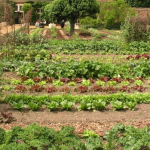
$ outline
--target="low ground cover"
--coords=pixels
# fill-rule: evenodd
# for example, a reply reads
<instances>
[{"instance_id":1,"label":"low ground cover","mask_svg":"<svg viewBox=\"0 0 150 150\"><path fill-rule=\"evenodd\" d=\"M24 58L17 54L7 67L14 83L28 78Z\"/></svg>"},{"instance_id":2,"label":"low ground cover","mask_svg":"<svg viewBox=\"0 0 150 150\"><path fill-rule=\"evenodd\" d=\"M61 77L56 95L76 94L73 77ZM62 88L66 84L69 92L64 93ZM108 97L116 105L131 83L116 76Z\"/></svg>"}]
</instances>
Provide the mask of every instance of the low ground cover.
<instances>
[{"instance_id":1,"label":"low ground cover","mask_svg":"<svg viewBox=\"0 0 150 150\"><path fill-rule=\"evenodd\" d=\"M86 130L81 134L83 135L77 136L74 132L74 128L72 127L67 126L63 126L60 131L55 131L54 129L45 127L41 127L35 123L28 126L23 129L22 130L20 126L17 126L11 129L6 131L0 128L0 137L1 141L0 145L0 149L6 150L11 148L14 149L26 149L24 150L30 149L32 150L36 148L37 149L45 150L49 149L53 150L54 149L62 149L66 150L72 148L70 149L87 150L95 149L108 150L113 149L115 150L119 148L120 149L139 149L137 150L145 149L149 149L150 145L149 144L149 131L150 133L149 125L141 129L137 129L132 126L125 126L121 123L115 126L108 131L106 133L103 137L98 137L100 136L93 132L95 131L90 130Z\"/></svg>"}]
</instances>

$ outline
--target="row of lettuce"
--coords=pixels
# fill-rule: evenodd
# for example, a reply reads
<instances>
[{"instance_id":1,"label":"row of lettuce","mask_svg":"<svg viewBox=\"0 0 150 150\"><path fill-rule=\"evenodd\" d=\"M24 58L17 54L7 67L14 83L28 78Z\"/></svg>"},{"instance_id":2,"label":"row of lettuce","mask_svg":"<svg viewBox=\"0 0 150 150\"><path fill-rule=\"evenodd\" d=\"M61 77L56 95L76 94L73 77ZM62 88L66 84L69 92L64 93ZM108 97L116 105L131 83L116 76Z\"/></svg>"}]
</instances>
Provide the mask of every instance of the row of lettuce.
<instances>
[{"instance_id":1,"label":"row of lettuce","mask_svg":"<svg viewBox=\"0 0 150 150\"><path fill-rule=\"evenodd\" d=\"M21 110L25 108L32 109L33 111L37 110L43 106L43 105L48 109L51 111L56 110L80 110L102 110L106 109L107 105L112 106L113 110L120 110L127 109L134 110L137 104L144 103L150 103L150 94L148 93L141 94L137 93L136 94L132 94L116 93L118 94L106 95L52 95L54 96L46 95L39 96L22 94L20 95L16 94L8 95L4 98L4 103L9 103L14 109Z\"/></svg>"},{"instance_id":2,"label":"row of lettuce","mask_svg":"<svg viewBox=\"0 0 150 150\"><path fill-rule=\"evenodd\" d=\"M101 137L93 131L91 130L85 130L82 135L79 136L74 133L74 128L69 126L62 126L60 131L56 131L52 128L43 127L38 125L34 123L22 129L20 126L13 127L11 130L4 130L0 128L0 150L6 150L10 149L17 150L36 150L34 149L41 150L60 150L58 149L65 150L116 150L120 149L127 150L146 150L150 149L150 129L149 125L145 126L144 128L138 129L130 125L125 126L124 124L120 123L115 126L106 132L104 136L102 137Z\"/></svg>"},{"instance_id":3,"label":"row of lettuce","mask_svg":"<svg viewBox=\"0 0 150 150\"><path fill-rule=\"evenodd\" d=\"M88 61L90 60L84 61L77 61L73 60L67 61L59 61L61 62L51 61L52 62L46 61L38 60L34 62L23 61L19 61L15 59L11 60L5 59L7 60L2 60L3 66L4 71L16 71L18 75L24 76L28 76L29 78L36 77L40 77L44 78L48 77L52 77L56 79L63 78L87 78L85 79L94 78L98 78L106 76L106 77L111 78L116 77L120 77L124 79L130 78L143 77L145 78L150 76L150 61L148 60L144 60L133 62L120 63L116 63L106 62L102 63L96 60L94 61Z\"/></svg>"}]
</instances>

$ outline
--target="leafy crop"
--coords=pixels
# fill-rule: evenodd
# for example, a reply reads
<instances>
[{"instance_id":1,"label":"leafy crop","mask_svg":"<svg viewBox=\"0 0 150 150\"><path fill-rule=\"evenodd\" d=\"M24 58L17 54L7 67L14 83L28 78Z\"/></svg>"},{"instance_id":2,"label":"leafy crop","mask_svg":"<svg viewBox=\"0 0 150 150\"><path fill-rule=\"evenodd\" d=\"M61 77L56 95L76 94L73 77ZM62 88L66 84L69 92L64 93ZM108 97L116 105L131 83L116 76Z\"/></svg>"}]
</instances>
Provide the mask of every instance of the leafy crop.
<instances>
[{"instance_id":1,"label":"leafy crop","mask_svg":"<svg viewBox=\"0 0 150 150\"><path fill-rule=\"evenodd\" d=\"M26 79L28 80L24 81L24 84L27 85L34 85L36 83L31 79Z\"/></svg>"},{"instance_id":2,"label":"leafy crop","mask_svg":"<svg viewBox=\"0 0 150 150\"><path fill-rule=\"evenodd\" d=\"M46 81L42 81L38 83L40 86L44 86L46 83Z\"/></svg>"},{"instance_id":3,"label":"leafy crop","mask_svg":"<svg viewBox=\"0 0 150 150\"><path fill-rule=\"evenodd\" d=\"M41 92L44 88L41 86L37 84L36 85L32 85L30 89L31 92Z\"/></svg>"},{"instance_id":4,"label":"leafy crop","mask_svg":"<svg viewBox=\"0 0 150 150\"><path fill-rule=\"evenodd\" d=\"M122 81L121 84L123 86L129 86L130 84L130 82L128 81Z\"/></svg>"},{"instance_id":5,"label":"leafy crop","mask_svg":"<svg viewBox=\"0 0 150 150\"><path fill-rule=\"evenodd\" d=\"M90 86L91 84L90 80L85 80L85 78L82 82L82 86Z\"/></svg>"},{"instance_id":6,"label":"leafy crop","mask_svg":"<svg viewBox=\"0 0 150 150\"><path fill-rule=\"evenodd\" d=\"M95 138L100 136L94 132L94 131L86 129L83 133L82 136L83 134L83 138L87 138L86 139L90 137L94 137Z\"/></svg>"},{"instance_id":7,"label":"leafy crop","mask_svg":"<svg viewBox=\"0 0 150 150\"><path fill-rule=\"evenodd\" d=\"M63 84L64 83L59 80L54 80L53 83L54 86L62 86Z\"/></svg>"},{"instance_id":8,"label":"leafy crop","mask_svg":"<svg viewBox=\"0 0 150 150\"><path fill-rule=\"evenodd\" d=\"M96 82L95 81L96 85L104 87L105 86L105 82L103 81L99 81L101 80L97 81Z\"/></svg>"},{"instance_id":9,"label":"leafy crop","mask_svg":"<svg viewBox=\"0 0 150 150\"><path fill-rule=\"evenodd\" d=\"M72 81L73 82L69 82L68 85L69 86L75 86L76 84L76 83Z\"/></svg>"},{"instance_id":10,"label":"leafy crop","mask_svg":"<svg viewBox=\"0 0 150 150\"><path fill-rule=\"evenodd\" d=\"M21 84L21 81L16 79L13 79L11 82L11 84L16 85Z\"/></svg>"},{"instance_id":11,"label":"leafy crop","mask_svg":"<svg viewBox=\"0 0 150 150\"><path fill-rule=\"evenodd\" d=\"M33 80L35 82L39 82L43 79L40 77L34 77Z\"/></svg>"},{"instance_id":12,"label":"leafy crop","mask_svg":"<svg viewBox=\"0 0 150 150\"><path fill-rule=\"evenodd\" d=\"M48 93L56 92L57 91L56 87L47 87L46 90L47 94Z\"/></svg>"},{"instance_id":13,"label":"leafy crop","mask_svg":"<svg viewBox=\"0 0 150 150\"><path fill-rule=\"evenodd\" d=\"M7 85L3 85L5 86L3 87L5 91L10 91L11 90L11 86Z\"/></svg>"},{"instance_id":14,"label":"leafy crop","mask_svg":"<svg viewBox=\"0 0 150 150\"><path fill-rule=\"evenodd\" d=\"M15 89L20 92L23 92L27 90L25 86L23 85L16 85Z\"/></svg>"},{"instance_id":15,"label":"leafy crop","mask_svg":"<svg viewBox=\"0 0 150 150\"><path fill-rule=\"evenodd\" d=\"M108 81L107 85L108 83L108 86L116 86L117 84L117 82L115 81Z\"/></svg>"},{"instance_id":16,"label":"leafy crop","mask_svg":"<svg viewBox=\"0 0 150 150\"><path fill-rule=\"evenodd\" d=\"M135 80L134 83L135 85L142 86L143 84L144 83L140 80Z\"/></svg>"},{"instance_id":17,"label":"leafy crop","mask_svg":"<svg viewBox=\"0 0 150 150\"><path fill-rule=\"evenodd\" d=\"M41 103L51 110L54 110L59 108L62 109L61 101L62 102L64 101L66 106L71 104L72 107L78 104L78 110L103 110L109 104L111 104L114 110L118 110L125 109L130 108L128 109L134 110L136 106L136 104L141 103L150 103L150 95L149 93L139 94L141 93L130 94L120 93L116 93L118 94L104 95L82 95L78 96L68 95L59 95L49 96L51 95L36 96L30 95L32 96L24 95L25 94L17 95L19 94L8 95L5 97L4 102L11 104L13 108L20 110L24 108L29 108L29 107L28 103L32 102L36 104L40 103L40 105L41 107Z\"/></svg>"},{"instance_id":18,"label":"leafy crop","mask_svg":"<svg viewBox=\"0 0 150 150\"><path fill-rule=\"evenodd\" d=\"M3 113L2 111L0 119L0 123L9 123L15 120L13 116L12 117L12 113Z\"/></svg>"}]
</instances>

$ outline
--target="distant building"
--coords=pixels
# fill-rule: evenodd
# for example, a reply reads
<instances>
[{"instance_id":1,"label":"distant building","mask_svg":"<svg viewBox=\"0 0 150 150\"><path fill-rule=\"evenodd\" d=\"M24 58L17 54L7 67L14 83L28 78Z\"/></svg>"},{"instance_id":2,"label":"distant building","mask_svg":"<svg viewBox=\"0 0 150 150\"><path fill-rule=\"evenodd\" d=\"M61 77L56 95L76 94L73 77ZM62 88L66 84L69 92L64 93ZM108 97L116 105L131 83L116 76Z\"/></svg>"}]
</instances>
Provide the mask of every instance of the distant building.
<instances>
[{"instance_id":1,"label":"distant building","mask_svg":"<svg viewBox=\"0 0 150 150\"><path fill-rule=\"evenodd\" d=\"M16 24L21 23L22 23L23 19L24 11L23 13L22 8L23 4L29 1L38 2L50 2L53 0L9 0L16 3L15 12L15 22ZM4 0L0 0L0 4L2 1ZM39 13L40 15L40 11L39 9Z\"/></svg>"}]
</instances>

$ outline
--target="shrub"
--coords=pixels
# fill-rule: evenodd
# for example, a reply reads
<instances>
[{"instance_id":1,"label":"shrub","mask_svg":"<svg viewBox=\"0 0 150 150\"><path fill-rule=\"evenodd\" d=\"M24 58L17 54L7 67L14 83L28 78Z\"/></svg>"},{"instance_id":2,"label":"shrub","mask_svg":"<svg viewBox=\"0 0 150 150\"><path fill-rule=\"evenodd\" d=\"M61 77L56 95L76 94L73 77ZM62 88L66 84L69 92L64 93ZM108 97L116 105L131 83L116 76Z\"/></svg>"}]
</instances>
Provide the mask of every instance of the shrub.
<instances>
[{"instance_id":1,"label":"shrub","mask_svg":"<svg viewBox=\"0 0 150 150\"><path fill-rule=\"evenodd\" d=\"M87 29L88 28L98 28L102 26L102 22L98 17L96 18L92 18L88 16L82 19L80 19L80 22L83 27Z\"/></svg>"},{"instance_id":2,"label":"shrub","mask_svg":"<svg viewBox=\"0 0 150 150\"><path fill-rule=\"evenodd\" d=\"M149 25L150 19L149 17L142 18L137 16L133 18L130 18L128 15L127 17L124 24L122 25L121 29L122 29L125 40L128 43L130 43L134 41L141 41L148 42L149 40L150 33L150 29L148 25Z\"/></svg>"},{"instance_id":3,"label":"shrub","mask_svg":"<svg viewBox=\"0 0 150 150\"><path fill-rule=\"evenodd\" d=\"M131 11L130 6L127 4L126 4L124 0L111 0L113 1L105 2L101 2L100 7L100 11L101 9L99 16L99 17L103 23L105 27L105 28L110 29L119 29L122 22L124 22L124 20L126 16L128 11L132 12Z\"/></svg>"}]
</instances>

